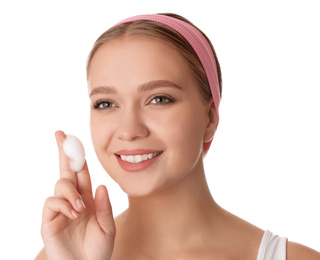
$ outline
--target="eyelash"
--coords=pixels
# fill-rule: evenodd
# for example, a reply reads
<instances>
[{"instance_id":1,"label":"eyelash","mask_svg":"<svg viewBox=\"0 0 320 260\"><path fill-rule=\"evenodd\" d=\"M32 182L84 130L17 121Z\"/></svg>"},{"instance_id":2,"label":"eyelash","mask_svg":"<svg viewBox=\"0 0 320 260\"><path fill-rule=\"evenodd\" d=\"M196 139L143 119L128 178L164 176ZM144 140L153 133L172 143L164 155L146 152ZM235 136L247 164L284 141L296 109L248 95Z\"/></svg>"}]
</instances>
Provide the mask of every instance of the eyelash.
<instances>
[{"instance_id":1,"label":"eyelash","mask_svg":"<svg viewBox=\"0 0 320 260\"><path fill-rule=\"evenodd\" d=\"M175 102L175 99L166 95L156 95L152 97L151 97L150 101L148 103L156 104L156 105L158 104L163 105L167 105L167 104ZM163 103L164 102L156 103L152 103L153 99L154 100L157 99L164 99L167 101Z\"/></svg>"},{"instance_id":2,"label":"eyelash","mask_svg":"<svg viewBox=\"0 0 320 260\"><path fill-rule=\"evenodd\" d=\"M158 105L167 105L176 101L174 98L164 95L154 95L156 96L151 97L147 103L147 104ZM98 100L98 102L97 100L93 106L93 108L99 110L110 109L117 106L110 101L104 100ZM167 100L165 102L153 103L152 102L153 100L157 100L155 99L163 99ZM105 104L109 104L108 106L104 106ZM99 107L102 105L103 105L103 107Z\"/></svg>"},{"instance_id":3,"label":"eyelash","mask_svg":"<svg viewBox=\"0 0 320 260\"><path fill-rule=\"evenodd\" d=\"M114 105L112 102L104 100L98 100L98 102L97 100L93 106L94 109L102 110L105 109L109 109L115 107L115 103ZM99 107L102 105L106 104L106 103L110 104L106 107Z\"/></svg>"}]
</instances>

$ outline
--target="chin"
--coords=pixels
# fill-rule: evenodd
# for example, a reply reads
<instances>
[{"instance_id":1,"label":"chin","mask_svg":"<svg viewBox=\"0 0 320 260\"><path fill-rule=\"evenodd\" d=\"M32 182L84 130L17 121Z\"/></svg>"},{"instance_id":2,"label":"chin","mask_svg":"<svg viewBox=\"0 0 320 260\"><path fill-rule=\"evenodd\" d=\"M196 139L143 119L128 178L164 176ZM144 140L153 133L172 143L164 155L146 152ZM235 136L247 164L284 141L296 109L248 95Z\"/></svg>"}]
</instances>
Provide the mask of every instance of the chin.
<instances>
[{"instance_id":1,"label":"chin","mask_svg":"<svg viewBox=\"0 0 320 260\"><path fill-rule=\"evenodd\" d=\"M153 183L147 183L141 184L141 182L135 184L134 182L122 184L117 183L120 187L128 196L133 197L140 197L140 198L158 194L162 192L163 191L170 190L168 189L178 183L181 179L179 177L179 179L172 180L174 179L168 180L158 180L158 182L151 184Z\"/></svg>"},{"instance_id":2,"label":"chin","mask_svg":"<svg viewBox=\"0 0 320 260\"><path fill-rule=\"evenodd\" d=\"M138 185L134 185L130 184L132 185L120 185L120 187L128 196L133 197L145 197L150 196L150 195L155 193L161 189L155 189L149 186Z\"/></svg>"},{"instance_id":3,"label":"chin","mask_svg":"<svg viewBox=\"0 0 320 260\"><path fill-rule=\"evenodd\" d=\"M146 197L154 193L154 191L146 191L141 189L137 190L133 189L125 189L121 187L121 188L129 197L133 197L138 198Z\"/></svg>"}]
</instances>

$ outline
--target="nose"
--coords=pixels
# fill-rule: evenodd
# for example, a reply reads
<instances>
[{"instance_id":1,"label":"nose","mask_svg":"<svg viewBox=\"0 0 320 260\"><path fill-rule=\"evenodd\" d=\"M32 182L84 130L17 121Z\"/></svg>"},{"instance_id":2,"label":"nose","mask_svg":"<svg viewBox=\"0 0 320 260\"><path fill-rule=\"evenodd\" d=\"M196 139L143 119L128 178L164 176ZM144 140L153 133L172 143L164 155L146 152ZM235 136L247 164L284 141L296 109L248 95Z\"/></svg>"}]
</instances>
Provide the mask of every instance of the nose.
<instances>
[{"instance_id":1,"label":"nose","mask_svg":"<svg viewBox=\"0 0 320 260\"><path fill-rule=\"evenodd\" d=\"M129 109L125 111L124 110L122 114L121 112L121 117L119 121L120 122L118 126L117 133L118 131L118 138L125 141L132 141L146 137L149 135L149 130L145 123L146 123L141 112L142 111L140 111L136 109Z\"/></svg>"}]
</instances>

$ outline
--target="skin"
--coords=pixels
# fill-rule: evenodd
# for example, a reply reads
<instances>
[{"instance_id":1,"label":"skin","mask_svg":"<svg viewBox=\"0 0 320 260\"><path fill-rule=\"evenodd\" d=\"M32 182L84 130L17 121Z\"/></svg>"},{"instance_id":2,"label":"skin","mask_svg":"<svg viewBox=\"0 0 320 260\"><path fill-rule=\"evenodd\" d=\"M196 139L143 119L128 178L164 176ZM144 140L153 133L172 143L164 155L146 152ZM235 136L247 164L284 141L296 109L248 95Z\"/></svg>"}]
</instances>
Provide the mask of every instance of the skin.
<instances>
[{"instance_id":1,"label":"skin","mask_svg":"<svg viewBox=\"0 0 320 260\"><path fill-rule=\"evenodd\" d=\"M128 195L129 208L113 220L111 207L106 188L102 186L98 187L94 200L92 194L89 171L86 164L81 172L76 174L69 169L68 160L61 147L65 136L60 130L56 134L57 142L59 146L61 178L57 183L54 197L48 199L44 205L42 232L45 248L36 259L155 259L256 259L261 239L264 231L231 214L220 207L212 197L207 184L203 167L202 144L213 137L217 124L213 102L204 103L188 72L188 69L178 53L174 49L162 42L148 39L122 38L111 42L101 47L94 56L89 70L88 85L91 96L91 134L96 153L103 167ZM136 172L128 172L119 166L116 153L122 150L149 149L163 152L149 168ZM287 259L320 259L319 253L300 245L289 242L288 247ZM76 202L81 197L86 207L78 206ZM80 214L76 217L71 214L71 208ZM157 80L162 80L161 84L153 84Z\"/></svg>"}]
</instances>

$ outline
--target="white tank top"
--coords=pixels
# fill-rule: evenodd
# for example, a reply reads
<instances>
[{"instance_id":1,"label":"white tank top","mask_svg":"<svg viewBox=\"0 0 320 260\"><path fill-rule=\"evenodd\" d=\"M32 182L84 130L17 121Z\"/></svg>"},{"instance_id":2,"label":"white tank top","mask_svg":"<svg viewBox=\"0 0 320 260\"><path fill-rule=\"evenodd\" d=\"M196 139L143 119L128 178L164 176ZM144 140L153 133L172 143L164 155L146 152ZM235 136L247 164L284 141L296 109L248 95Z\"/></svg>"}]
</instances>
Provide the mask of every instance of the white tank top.
<instances>
[{"instance_id":1,"label":"white tank top","mask_svg":"<svg viewBox=\"0 0 320 260\"><path fill-rule=\"evenodd\" d=\"M257 260L286 260L286 248L287 238L281 237L278 236L267 230L266 230L261 241L260 247L259 248Z\"/></svg>"}]
</instances>

